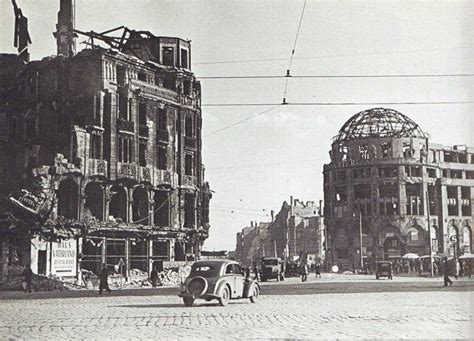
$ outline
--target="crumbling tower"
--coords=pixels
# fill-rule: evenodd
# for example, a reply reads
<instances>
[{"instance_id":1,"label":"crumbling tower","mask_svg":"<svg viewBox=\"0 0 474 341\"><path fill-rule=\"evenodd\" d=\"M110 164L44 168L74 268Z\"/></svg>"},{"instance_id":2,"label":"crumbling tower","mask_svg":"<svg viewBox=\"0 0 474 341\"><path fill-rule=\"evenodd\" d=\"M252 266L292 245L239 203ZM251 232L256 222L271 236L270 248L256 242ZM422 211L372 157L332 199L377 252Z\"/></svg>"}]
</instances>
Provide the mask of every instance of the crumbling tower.
<instances>
[{"instance_id":1,"label":"crumbling tower","mask_svg":"<svg viewBox=\"0 0 474 341\"><path fill-rule=\"evenodd\" d=\"M65 57L70 57L75 55L75 42L74 23L75 19L74 14L74 7L73 0L60 0L60 9L58 13L58 22L56 26L57 30L54 34L56 38L57 42L57 54L67 56Z\"/></svg>"}]
</instances>

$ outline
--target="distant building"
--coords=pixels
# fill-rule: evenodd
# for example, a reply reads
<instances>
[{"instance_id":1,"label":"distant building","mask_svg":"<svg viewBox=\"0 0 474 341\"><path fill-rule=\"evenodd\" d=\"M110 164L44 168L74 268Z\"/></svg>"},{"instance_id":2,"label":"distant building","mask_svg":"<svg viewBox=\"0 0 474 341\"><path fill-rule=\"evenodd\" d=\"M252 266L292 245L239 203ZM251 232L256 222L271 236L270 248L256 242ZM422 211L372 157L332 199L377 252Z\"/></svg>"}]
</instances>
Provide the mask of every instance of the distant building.
<instances>
[{"instance_id":1,"label":"distant building","mask_svg":"<svg viewBox=\"0 0 474 341\"><path fill-rule=\"evenodd\" d=\"M200 259L229 259L229 252L225 250L215 251L207 251L203 250L205 251L201 251L201 255Z\"/></svg>"},{"instance_id":2,"label":"distant building","mask_svg":"<svg viewBox=\"0 0 474 341\"><path fill-rule=\"evenodd\" d=\"M272 221L269 223L262 223L258 224L252 222L250 226L243 229L237 235L236 258L245 265L258 264L262 257L279 257L286 260L308 259L312 262L324 260L324 221L320 214L320 207L313 202L304 202L291 198L289 205L285 200L280 210L276 215L272 212Z\"/></svg>"},{"instance_id":3,"label":"distant building","mask_svg":"<svg viewBox=\"0 0 474 341\"><path fill-rule=\"evenodd\" d=\"M406 253L415 253L421 256L429 254L431 242L433 251L455 256L472 251L472 240L474 168L474 149L466 146L446 147L429 142L429 135L408 117L394 110L381 108L374 108L356 114L347 121L333 140L330 153L331 163L324 165L324 215L327 229L328 261L349 268L360 265L361 256L366 260L398 258Z\"/></svg>"}]
</instances>

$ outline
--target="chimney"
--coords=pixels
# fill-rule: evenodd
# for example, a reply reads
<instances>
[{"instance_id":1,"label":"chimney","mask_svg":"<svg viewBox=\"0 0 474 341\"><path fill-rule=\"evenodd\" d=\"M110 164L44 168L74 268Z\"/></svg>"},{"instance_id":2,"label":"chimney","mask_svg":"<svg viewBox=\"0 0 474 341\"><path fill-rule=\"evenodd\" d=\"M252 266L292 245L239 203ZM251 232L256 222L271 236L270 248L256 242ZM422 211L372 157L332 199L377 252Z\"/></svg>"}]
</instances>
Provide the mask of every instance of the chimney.
<instances>
[{"instance_id":1,"label":"chimney","mask_svg":"<svg viewBox=\"0 0 474 341\"><path fill-rule=\"evenodd\" d=\"M71 57L75 55L75 39L76 35L73 31L75 27L75 9L73 3L74 0L60 0L60 9L58 13L58 22L56 26L57 31L52 34L56 37L57 45L57 55L63 55L67 57Z\"/></svg>"},{"instance_id":2,"label":"chimney","mask_svg":"<svg viewBox=\"0 0 474 341\"><path fill-rule=\"evenodd\" d=\"M271 222L274 222L274 210L271 210L270 214L271 212Z\"/></svg>"},{"instance_id":3,"label":"chimney","mask_svg":"<svg viewBox=\"0 0 474 341\"><path fill-rule=\"evenodd\" d=\"M251 227L254 227L254 223L255 222L251 221Z\"/></svg>"},{"instance_id":4,"label":"chimney","mask_svg":"<svg viewBox=\"0 0 474 341\"><path fill-rule=\"evenodd\" d=\"M290 196L290 206L293 206L293 196Z\"/></svg>"}]
</instances>

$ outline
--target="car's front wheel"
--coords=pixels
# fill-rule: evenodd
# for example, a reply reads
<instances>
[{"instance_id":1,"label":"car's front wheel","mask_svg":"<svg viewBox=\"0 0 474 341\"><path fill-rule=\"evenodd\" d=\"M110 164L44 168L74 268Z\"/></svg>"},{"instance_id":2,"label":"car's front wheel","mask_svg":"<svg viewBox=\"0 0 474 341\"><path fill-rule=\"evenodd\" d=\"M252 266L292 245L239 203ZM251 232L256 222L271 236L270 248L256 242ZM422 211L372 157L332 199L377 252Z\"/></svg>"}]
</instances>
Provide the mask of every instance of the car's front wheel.
<instances>
[{"instance_id":1,"label":"car's front wheel","mask_svg":"<svg viewBox=\"0 0 474 341\"><path fill-rule=\"evenodd\" d=\"M223 290L221 295L219 299L219 302L221 306L226 306L228 303L230 299L230 292L228 287L226 285Z\"/></svg>"},{"instance_id":2,"label":"car's front wheel","mask_svg":"<svg viewBox=\"0 0 474 341\"><path fill-rule=\"evenodd\" d=\"M250 295L250 300L252 303L256 303L257 300L259 296L259 291L260 291L258 286L256 285L254 285L251 296Z\"/></svg>"},{"instance_id":3,"label":"car's front wheel","mask_svg":"<svg viewBox=\"0 0 474 341\"><path fill-rule=\"evenodd\" d=\"M190 307L192 306L194 302L194 298L190 297L183 297L183 302L186 307Z\"/></svg>"}]
</instances>

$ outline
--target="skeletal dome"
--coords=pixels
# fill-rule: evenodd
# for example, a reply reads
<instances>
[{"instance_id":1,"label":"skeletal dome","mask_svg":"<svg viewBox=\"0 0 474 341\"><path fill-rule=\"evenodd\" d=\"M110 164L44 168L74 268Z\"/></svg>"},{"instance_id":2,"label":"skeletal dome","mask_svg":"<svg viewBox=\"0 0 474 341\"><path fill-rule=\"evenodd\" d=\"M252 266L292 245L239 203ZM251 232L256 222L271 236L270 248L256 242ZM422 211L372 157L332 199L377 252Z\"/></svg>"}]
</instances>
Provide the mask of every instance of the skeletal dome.
<instances>
[{"instance_id":1,"label":"skeletal dome","mask_svg":"<svg viewBox=\"0 0 474 341\"><path fill-rule=\"evenodd\" d=\"M373 108L358 113L350 118L342 127L334 138L334 143L343 143L352 140L377 137L391 137L395 138L408 137L426 138L429 136L422 131L418 124L405 115L393 109L379 108Z\"/></svg>"}]
</instances>

